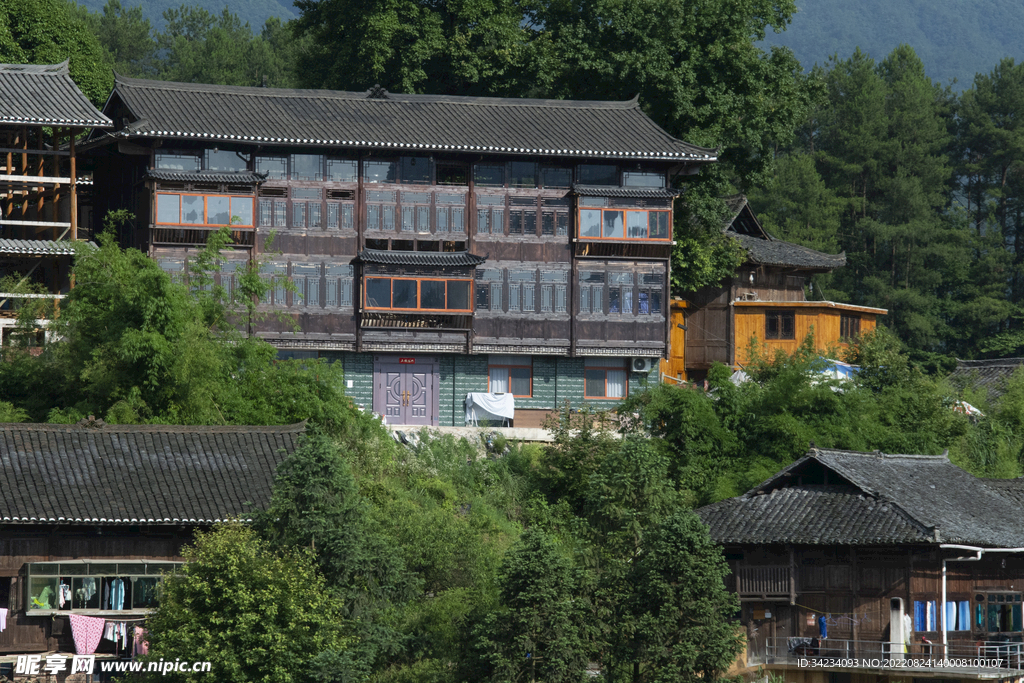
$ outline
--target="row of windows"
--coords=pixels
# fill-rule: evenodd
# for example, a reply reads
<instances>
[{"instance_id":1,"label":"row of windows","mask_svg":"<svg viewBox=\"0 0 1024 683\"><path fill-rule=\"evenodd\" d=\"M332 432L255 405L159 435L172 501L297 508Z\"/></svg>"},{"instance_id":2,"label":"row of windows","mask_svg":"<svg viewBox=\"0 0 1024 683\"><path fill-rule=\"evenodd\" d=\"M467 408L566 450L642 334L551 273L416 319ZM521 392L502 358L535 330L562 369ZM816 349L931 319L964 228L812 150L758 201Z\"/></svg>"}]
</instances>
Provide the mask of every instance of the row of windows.
<instances>
[{"instance_id":1,"label":"row of windows","mask_svg":"<svg viewBox=\"0 0 1024 683\"><path fill-rule=\"evenodd\" d=\"M567 313L567 291L568 271L561 270L543 271L524 269L483 269L476 272L476 310L506 311L510 313Z\"/></svg>"},{"instance_id":2,"label":"row of windows","mask_svg":"<svg viewBox=\"0 0 1024 683\"><path fill-rule=\"evenodd\" d=\"M431 218L433 217L433 233L465 233L465 211L463 206L435 206L432 211L430 205L403 206L399 208L389 204L367 204L367 231L395 231L424 234L432 232Z\"/></svg>"},{"instance_id":3,"label":"row of windows","mask_svg":"<svg viewBox=\"0 0 1024 683\"><path fill-rule=\"evenodd\" d=\"M565 211L542 210L539 215L535 208L496 207L478 207L476 230L478 235L505 235L514 236L525 235L548 236L568 236L569 213Z\"/></svg>"},{"instance_id":4,"label":"row of windows","mask_svg":"<svg viewBox=\"0 0 1024 683\"><path fill-rule=\"evenodd\" d=\"M770 310L765 313L765 340L796 340L795 311L782 311ZM860 335L860 316L841 314L840 319L840 337L844 339L854 339Z\"/></svg>"},{"instance_id":5,"label":"row of windows","mask_svg":"<svg viewBox=\"0 0 1024 683\"><path fill-rule=\"evenodd\" d=\"M470 296L471 279L450 279L379 277L374 276L365 278L365 307L369 310L414 311L425 310L459 312L472 312Z\"/></svg>"},{"instance_id":6,"label":"row of windows","mask_svg":"<svg viewBox=\"0 0 1024 683\"><path fill-rule=\"evenodd\" d=\"M180 567L182 563L156 562L111 562L80 561L55 563L30 563L28 567L27 596L27 609L74 611L79 609L121 611L137 609L150 609L157 606L159 582L169 573Z\"/></svg>"},{"instance_id":7,"label":"row of windows","mask_svg":"<svg viewBox=\"0 0 1024 683\"><path fill-rule=\"evenodd\" d=\"M579 274L580 314L613 314L646 316L662 314L665 277L663 273L645 273L581 270Z\"/></svg>"},{"instance_id":8,"label":"row of windows","mask_svg":"<svg viewBox=\"0 0 1024 683\"><path fill-rule=\"evenodd\" d=\"M207 226L212 227L226 226L253 227L253 198L224 195L157 194L156 224Z\"/></svg>"},{"instance_id":9,"label":"row of windows","mask_svg":"<svg viewBox=\"0 0 1024 683\"><path fill-rule=\"evenodd\" d=\"M350 202L345 203L333 202L326 202L326 224L324 220L324 205L318 202L291 201L291 221L288 220L288 202L283 200L259 199L259 226L265 227L283 228L287 227L338 230L336 229L354 230L354 204Z\"/></svg>"},{"instance_id":10,"label":"row of windows","mask_svg":"<svg viewBox=\"0 0 1024 683\"><path fill-rule=\"evenodd\" d=\"M524 161L476 163L472 165L456 162L435 162L428 156L408 156L388 159L364 159L362 163L363 182L370 183L468 185L471 177L475 185L488 187L549 188L568 188L575 181L585 185L614 186L665 187L665 173L651 169L619 167L613 164L580 164L574 168L553 166ZM357 182L360 163L355 159L316 154L257 155L250 166L249 153L207 148L202 152L156 152L155 168L187 172L242 172L252 169L274 180Z\"/></svg>"},{"instance_id":11,"label":"row of windows","mask_svg":"<svg viewBox=\"0 0 1024 683\"><path fill-rule=\"evenodd\" d=\"M586 399L620 399L628 396L628 372L625 358L586 358L584 370L584 393ZM528 356L504 355L490 355L488 367L488 392L493 393L511 393L517 398L532 398L533 378L532 358Z\"/></svg>"},{"instance_id":12,"label":"row of windows","mask_svg":"<svg viewBox=\"0 0 1024 683\"><path fill-rule=\"evenodd\" d=\"M975 597L973 621L970 600L946 601L944 615L938 613L938 600L914 601L913 626L915 632L936 632L940 630L940 620L944 616L946 631L968 631L973 630L991 633L1018 633L1024 631L1021 594L980 594Z\"/></svg>"},{"instance_id":13,"label":"row of windows","mask_svg":"<svg viewBox=\"0 0 1024 683\"><path fill-rule=\"evenodd\" d=\"M290 277L288 263L273 262L265 264L261 274L268 286L260 303L282 307L331 308L349 308L353 306L353 282L354 266L348 265L292 262ZM238 277L246 262L234 261L224 261L218 274L214 274L214 281L224 288L227 299L232 300L237 297ZM160 259L157 264L178 282L187 282L184 259ZM208 290L212 289L212 282L193 288ZM294 292L285 284L290 280L294 285Z\"/></svg>"},{"instance_id":14,"label":"row of windows","mask_svg":"<svg viewBox=\"0 0 1024 683\"><path fill-rule=\"evenodd\" d=\"M669 239L669 211L663 211L606 209L581 209L579 213L579 234L580 238L603 239L654 239L665 240Z\"/></svg>"}]
</instances>

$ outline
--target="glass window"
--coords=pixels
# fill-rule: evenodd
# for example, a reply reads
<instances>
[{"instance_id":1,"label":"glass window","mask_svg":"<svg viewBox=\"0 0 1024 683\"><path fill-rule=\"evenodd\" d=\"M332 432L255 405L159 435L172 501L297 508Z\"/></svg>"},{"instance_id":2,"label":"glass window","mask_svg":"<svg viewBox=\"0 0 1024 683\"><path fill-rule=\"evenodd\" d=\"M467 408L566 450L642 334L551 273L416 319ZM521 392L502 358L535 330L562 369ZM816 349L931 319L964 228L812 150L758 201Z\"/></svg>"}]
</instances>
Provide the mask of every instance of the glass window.
<instances>
[{"instance_id":1,"label":"glass window","mask_svg":"<svg viewBox=\"0 0 1024 683\"><path fill-rule=\"evenodd\" d=\"M364 175L364 180L368 183L396 183L397 163L389 161L363 161Z\"/></svg>"},{"instance_id":2,"label":"glass window","mask_svg":"<svg viewBox=\"0 0 1024 683\"><path fill-rule=\"evenodd\" d=\"M253 212L254 202L253 198L234 197L230 197L231 215L231 224L241 226L253 226Z\"/></svg>"},{"instance_id":3,"label":"glass window","mask_svg":"<svg viewBox=\"0 0 1024 683\"><path fill-rule=\"evenodd\" d=\"M777 339L788 340L795 339L795 313L792 311L774 311L768 310L765 315L765 339Z\"/></svg>"},{"instance_id":4,"label":"glass window","mask_svg":"<svg viewBox=\"0 0 1024 683\"><path fill-rule=\"evenodd\" d=\"M204 224L204 201L202 196L185 195L181 197L182 205L182 223L200 225Z\"/></svg>"},{"instance_id":5,"label":"glass window","mask_svg":"<svg viewBox=\"0 0 1024 683\"><path fill-rule=\"evenodd\" d=\"M207 225L229 225L231 217L230 214L230 198L221 196L209 196L207 199Z\"/></svg>"},{"instance_id":6,"label":"glass window","mask_svg":"<svg viewBox=\"0 0 1024 683\"><path fill-rule=\"evenodd\" d=\"M579 168L579 183L583 185L615 186L619 186L619 176L618 167L614 165L582 164Z\"/></svg>"},{"instance_id":7,"label":"glass window","mask_svg":"<svg viewBox=\"0 0 1024 683\"><path fill-rule=\"evenodd\" d=\"M386 278L368 278L366 282L366 297L367 307L374 308L391 308L391 280Z\"/></svg>"},{"instance_id":8,"label":"glass window","mask_svg":"<svg viewBox=\"0 0 1024 683\"><path fill-rule=\"evenodd\" d=\"M532 188L537 186L537 164L529 162L511 162L510 186Z\"/></svg>"},{"instance_id":9,"label":"glass window","mask_svg":"<svg viewBox=\"0 0 1024 683\"><path fill-rule=\"evenodd\" d=\"M425 157L401 157L401 182L407 184L431 184L431 171L429 158Z\"/></svg>"},{"instance_id":10,"label":"glass window","mask_svg":"<svg viewBox=\"0 0 1024 683\"><path fill-rule=\"evenodd\" d=\"M394 279L392 282L392 308L408 308L413 309L417 308L417 280Z\"/></svg>"},{"instance_id":11,"label":"glass window","mask_svg":"<svg viewBox=\"0 0 1024 683\"><path fill-rule=\"evenodd\" d=\"M646 238L648 233L647 217L643 211L626 211L626 236L630 238Z\"/></svg>"},{"instance_id":12,"label":"glass window","mask_svg":"<svg viewBox=\"0 0 1024 683\"><path fill-rule=\"evenodd\" d=\"M476 164L474 167L474 183L481 186L505 186L505 169L504 165L498 165Z\"/></svg>"},{"instance_id":13,"label":"glass window","mask_svg":"<svg viewBox=\"0 0 1024 683\"><path fill-rule=\"evenodd\" d=\"M208 149L205 152L205 170L209 171L228 172L243 172L248 170L249 155L230 150Z\"/></svg>"},{"instance_id":14,"label":"glass window","mask_svg":"<svg viewBox=\"0 0 1024 683\"><path fill-rule=\"evenodd\" d=\"M470 295L471 282L467 280L460 280L456 281L448 281L447 293L448 301L447 309L451 310L471 310Z\"/></svg>"},{"instance_id":15,"label":"glass window","mask_svg":"<svg viewBox=\"0 0 1024 683\"><path fill-rule=\"evenodd\" d=\"M256 171L262 174L266 174L268 179L287 179L287 157L265 156L257 156L256 161Z\"/></svg>"},{"instance_id":16,"label":"glass window","mask_svg":"<svg viewBox=\"0 0 1024 683\"><path fill-rule=\"evenodd\" d=\"M445 288L445 281L441 280L423 280L420 284L420 308L429 309L444 309L446 301Z\"/></svg>"},{"instance_id":17,"label":"glass window","mask_svg":"<svg viewBox=\"0 0 1024 683\"><path fill-rule=\"evenodd\" d=\"M58 605L58 577L46 577L33 575L30 579L29 584L29 602L28 609L56 609Z\"/></svg>"},{"instance_id":18,"label":"glass window","mask_svg":"<svg viewBox=\"0 0 1024 683\"><path fill-rule=\"evenodd\" d=\"M354 160L333 158L328 157L326 161L325 180L339 182L355 182L358 180L357 175L357 170L358 162Z\"/></svg>"},{"instance_id":19,"label":"glass window","mask_svg":"<svg viewBox=\"0 0 1024 683\"><path fill-rule=\"evenodd\" d=\"M545 188L568 188L571 184L571 170L566 168L556 168L546 167L541 169L541 177L542 183Z\"/></svg>"},{"instance_id":20,"label":"glass window","mask_svg":"<svg viewBox=\"0 0 1024 683\"><path fill-rule=\"evenodd\" d=\"M649 231L649 235L651 239L668 239L669 235L669 211L648 211Z\"/></svg>"},{"instance_id":21,"label":"glass window","mask_svg":"<svg viewBox=\"0 0 1024 683\"><path fill-rule=\"evenodd\" d=\"M157 194L157 215L156 222L166 224L178 224L180 220L180 195Z\"/></svg>"},{"instance_id":22,"label":"glass window","mask_svg":"<svg viewBox=\"0 0 1024 683\"><path fill-rule=\"evenodd\" d=\"M187 154L165 153L157 152L155 155L155 168L159 169L180 171L187 172L198 172L200 169L200 158L198 154Z\"/></svg>"},{"instance_id":23,"label":"glass window","mask_svg":"<svg viewBox=\"0 0 1024 683\"><path fill-rule=\"evenodd\" d=\"M860 336L860 324L861 320L859 316L842 314L840 317L840 338L853 339Z\"/></svg>"},{"instance_id":24,"label":"glass window","mask_svg":"<svg viewBox=\"0 0 1024 683\"><path fill-rule=\"evenodd\" d=\"M626 398L628 391L628 375L623 361L619 359L587 358L585 362L585 398L614 399Z\"/></svg>"},{"instance_id":25,"label":"glass window","mask_svg":"<svg viewBox=\"0 0 1024 683\"><path fill-rule=\"evenodd\" d=\"M154 608L158 605L157 596L157 586L160 580L158 577L132 577L132 608L137 609L149 609Z\"/></svg>"},{"instance_id":26,"label":"glass window","mask_svg":"<svg viewBox=\"0 0 1024 683\"><path fill-rule=\"evenodd\" d=\"M291 154L291 166L290 179L295 180L318 181L323 179L323 165L324 157L321 155L309 154Z\"/></svg>"},{"instance_id":27,"label":"glass window","mask_svg":"<svg viewBox=\"0 0 1024 683\"><path fill-rule=\"evenodd\" d=\"M603 237L611 239L620 238L624 237L623 228L623 211L604 211L603 224Z\"/></svg>"},{"instance_id":28,"label":"glass window","mask_svg":"<svg viewBox=\"0 0 1024 683\"><path fill-rule=\"evenodd\" d=\"M656 187L660 188L665 186L665 174L651 171L623 171L623 185L634 187Z\"/></svg>"},{"instance_id":29,"label":"glass window","mask_svg":"<svg viewBox=\"0 0 1024 683\"><path fill-rule=\"evenodd\" d=\"M580 237L601 238L601 231L602 211L589 209L584 209L580 211Z\"/></svg>"},{"instance_id":30,"label":"glass window","mask_svg":"<svg viewBox=\"0 0 1024 683\"><path fill-rule=\"evenodd\" d=\"M517 397L530 397L532 393L532 358L528 356L500 355L491 355L489 361L489 393L511 393Z\"/></svg>"}]
</instances>

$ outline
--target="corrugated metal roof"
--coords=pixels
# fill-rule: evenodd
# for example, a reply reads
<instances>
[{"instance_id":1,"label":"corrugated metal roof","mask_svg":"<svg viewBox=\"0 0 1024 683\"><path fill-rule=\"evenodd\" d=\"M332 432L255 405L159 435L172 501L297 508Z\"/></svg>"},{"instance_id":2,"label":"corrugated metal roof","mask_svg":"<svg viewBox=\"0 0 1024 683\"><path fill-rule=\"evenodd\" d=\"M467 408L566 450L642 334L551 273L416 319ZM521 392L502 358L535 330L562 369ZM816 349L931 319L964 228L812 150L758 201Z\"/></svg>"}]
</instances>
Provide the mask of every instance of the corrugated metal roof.
<instances>
[{"instance_id":1,"label":"corrugated metal roof","mask_svg":"<svg viewBox=\"0 0 1024 683\"><path fill-rule=\"evenodd\" d=\"M112 127L111 120L95 108L70 78L67 61L59 64L43 65L0 64L0 118L0 124L31 125L60 125L90 127Z\"/></svg>"},{"instance_id":2,"label":"corrugated metal roof","mask_svg":"<svg viewBox=\"0 0 1024 683\"><path fill-rule=\"evenodd\" d=\"M585 196L631 198L650 198L671 199L679 195L679 190L668 188L599 186L574 184L572 188L575 193Z\"/></svg>"},{"instance_id":3,"label":"corrugated metal roof","mask_svg":"<svg viewBox=\"0 0 1024 683\"><path fill-rule=\"evenodd\" d=\"M129 137L161 137L239 141L270 144L361 147L409 152L442 150L498 154L650 159L702 162L716 161L716 151L692 145L672 137L643 113L636 99L624 102L603 102L389 94L310 90L296 90L180 83L116 77L114 93L130 109L135 121L120 133Z\"/></svg>"},{"instance_id":4,"label":"corrugated metal roof","mask_svg":"<svg viewBox=\"0 0 1024 683\"><path fill-rule=\"evenodd\" d=\"M359 257L363 262L390 265L437 267L462 267L475 266L485 262L487 258L465 252L423 252L389 251L366 249L360 252Z\"/></svg>"},{"instance_id":5,"label":"corrugated metal roof","mask_svg":"<svg viewBox=\"0 0 1024 683\"><path fill-rule=\"evenodd\" d=\"M304 430L304 423L287 426L184 427L159 425L90 427L37 424L0 424L0 483L5 493L0 499L0 523L207 524L247 515L255 508L265 508L269 503L276 466L295 449Z\"/></svg>"},{"instance_id":6,"label":"corrugated metal roof","mask_svg":"<svg viewBox=\"0 0 1024 683\"><path fill-rule=\"evenodd\" d=\"M15 239L0 239L0 254L17 254L50 256L75 254L76 243L67 241L31 240ZM92 242L80 242L76 244L87 244L95 246Z\"/></svg>"},{"instance_id":7,"label":"corrugated metal roof","mask_svg":"<svg viewBox=\"0 0 1024 683\"><path fill-rule=\"evenodd\" d=\"M225 173L209 172L186 172L156 169L147 171L147 177L158 180L182 182L207 183L227 183L254 184L262 182L266 179L266 175L250 172Z\"/></svg>"}]
</instances>

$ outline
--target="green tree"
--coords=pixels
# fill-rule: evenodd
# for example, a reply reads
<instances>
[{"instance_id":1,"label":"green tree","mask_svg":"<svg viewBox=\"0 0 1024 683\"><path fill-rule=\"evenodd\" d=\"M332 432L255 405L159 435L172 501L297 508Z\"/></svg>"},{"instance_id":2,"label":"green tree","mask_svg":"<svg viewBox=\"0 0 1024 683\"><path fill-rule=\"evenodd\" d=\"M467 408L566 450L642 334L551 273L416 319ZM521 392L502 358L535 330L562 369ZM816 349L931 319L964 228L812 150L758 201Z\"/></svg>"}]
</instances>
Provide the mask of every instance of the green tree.
<instances>
[{"instance_id":1,"label":"green tree","mask_svg":"<svg viewBox=\"0 0 1024 683\"><path fill-rule=\"evenodd\" d=\"M721 680L742 649L742 639L732 618L739 608L737 596L725 589L725 578L731 571L724 559L721 548L711 541L706 527L691 511L679 511L673 514L646 537L643 551L631 572L631 582L635 587L631 605L636 626L634 637L625 645L633 665L631 681L637 683L713 682Z\"/></svg>"},{"instance_id":2,"label":"green tree","mask_svg":"<svg viewBox=\"0 0 1024 683\"><path fill-rule=\"evenodd\" d=\"M78 86L95 105L101 106L111 91L113 80L109 63L97 38L90 29L89 25L67 0L5 0L0 6L0 62L20 64L51 64L69 60L69 73Z\"/></svg>"},{"instance_id":3,"label":"green tree","mask_svg":"<svg viewBox=\"0 0 1024 683\"><path fill-rule=\"evenodd\" d=\"M279 20L269 19L263 33L255 35L249 25L225 8L220 15L215 15L198 6L184 5L164 12L165 29L156 35L157 47L167 55L159 63L159 78L174 81L249 86L291 87L293 82L288 60L283 56L289 48L287 37L291 34L281 27Z\"/></svg>"},{"instance_id":4,"label":"green tree","mask_svg":"<svg viewBox=\"0 0 1024 683\"><path fill-rule=\"evenodd\" d=\"M339 606L329 592L311 557L303 552L274 552L247 527L230 523L197 535L195 544L182 550L186 563L180 571L166 578L161 587L160 605L148 619L150 651L147 659L211 661L213 672L176 674L179 681L200 681L212 676L217 680L238 683L300 683L313 680L311 663L323 652L346 649L352 642L342 629Z\"/></svg>"},{"instance_id":5,"label":"green tree","mask_svg":"<svg viewBox=\"0 0 1024 683\"><path fill-rule=\"evenodd\" d=\"M358 645L321 656L320 663L332 669L332 680L352 680L369 673L376 659L395 656L404 644L395 624L397 609L405 602L419 595L421 590L415 578L406 571L402 557L375 524L370 507L361 495L349 465L332 441L320 436L311 436L278 466L270 508L258 517L256 527L274 548L293 550L304 548L315 554L315 560L341 616L351 631L359 636Z\"/></svg>"},{"instance_id":6,"label":"green tree","mask_svg":"<svg viewBox=\"0 0 1024 683\"><path fill-rule=\"evenodd\" d=\"M310 38L309 51L300 58L302 84L306 87L327 88L360 91L377 84L396 92L427 92L441 94L512 94L513 84L530 79L522 71L530 28L524 21L529 5L515 0L470 0L454 3L438 3L421 0L375 0L368 2L349 0L297 0L296 6L302 14L297 21L297 35Z\"/></svg>"},{"instance_id":7,"label":"green tree","mask_svg":"<svg viewBox=\"0 0 1024 683\"><path fill-rule=\"evenodd\" d=\"M563 553L553 538L539 530L529 530L523 534L519 542L506 556L500 572L501 606L477 630L480 648L487 652L493 669L492 680L500 683L521 681L555 683L565 683L582 680L588 661L586 655L582 621L584 614L573 564Z\"/></svg>"},{"instance_id":8,"label":"green tree","mask_svg":"<svg viewBox=\"0 0 1024 683\"><path fill-rule=\"evenodd\" d=\"M116 71L126 76L139 77L152 77L155 71L156 45L150 21L144 17L141 5L125 7L119 0L107 0L94 29L100 42L110 55Z\"/></svg>"}]
</instances>

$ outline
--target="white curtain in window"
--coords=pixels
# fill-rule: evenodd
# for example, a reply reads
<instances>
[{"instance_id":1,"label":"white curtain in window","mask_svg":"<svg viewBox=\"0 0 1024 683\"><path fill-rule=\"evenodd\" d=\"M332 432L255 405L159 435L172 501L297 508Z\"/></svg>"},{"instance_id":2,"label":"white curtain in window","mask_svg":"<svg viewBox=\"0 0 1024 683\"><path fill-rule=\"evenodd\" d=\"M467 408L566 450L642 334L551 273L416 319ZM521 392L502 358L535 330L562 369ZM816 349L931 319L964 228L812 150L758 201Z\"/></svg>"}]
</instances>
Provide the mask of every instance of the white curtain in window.
<instances>
[{"instance_id":1,"label":"white curtain in window","mask_svg":"<svg viewBox=\"0 0 1024 683\"><path fill-rule=\"evenodd\" d=\"M626 381L627 374L625 370L606 370L606 389L608 398L624 398L626 395Z\"/></svg>"},{"instance_id":2,"label":"white curtain in window","mask_svg":"<svg viewBox=\"0 0 1024 683\"><path fill-rule=\"evenodd\" d=\"M509 379L509 373L507 368L502 367L491 368L489 373L490 377L490 382L489 389L490 393L508 393L509 389L508 383Z\"/></svg>"}]
</instances>

